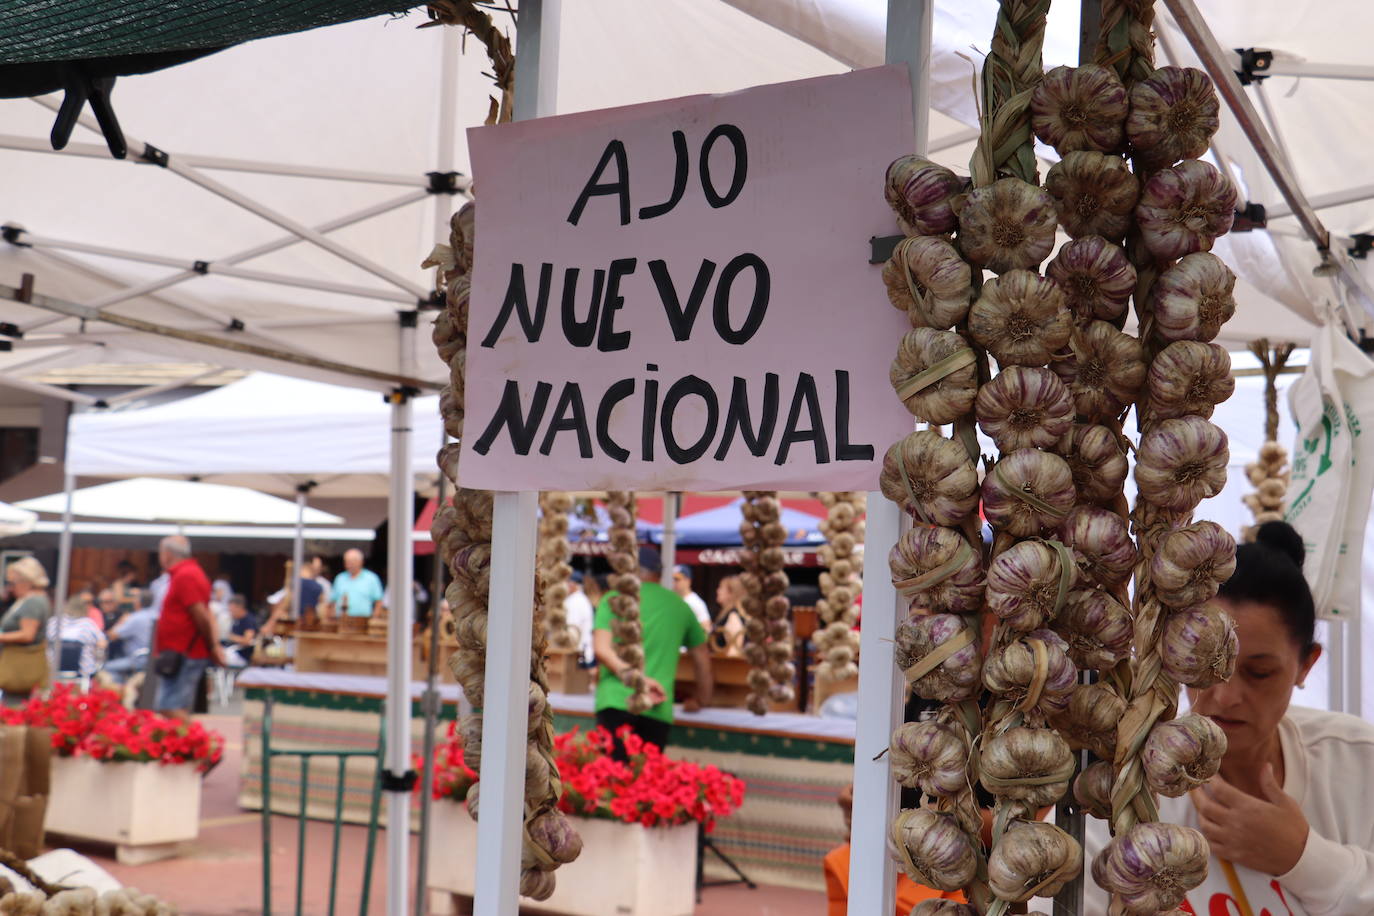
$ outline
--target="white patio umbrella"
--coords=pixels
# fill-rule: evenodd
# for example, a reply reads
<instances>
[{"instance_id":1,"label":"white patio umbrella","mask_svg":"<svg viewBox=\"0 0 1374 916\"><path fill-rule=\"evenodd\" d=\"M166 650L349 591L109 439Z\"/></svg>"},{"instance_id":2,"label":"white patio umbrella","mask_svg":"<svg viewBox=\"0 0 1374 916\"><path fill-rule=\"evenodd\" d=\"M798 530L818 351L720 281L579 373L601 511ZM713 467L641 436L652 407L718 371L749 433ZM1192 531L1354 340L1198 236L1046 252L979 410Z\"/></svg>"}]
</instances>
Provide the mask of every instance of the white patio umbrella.
<instances>
[{"instance_id":1,"label":"white patio umbrella","mask_svg":"<svg viewBox=\"0 0 1374 916\"><path fill-rule=\"evenodd\" d=\"M246 488L190 481L150 478L133 478L72 491L72 515L78 516L189 523L222 523L278 525L295 524L300 521L310 524L342 524L342 517L311 508L300 509L296 503ZM67 495L56 493L23 501L17 505L32 512L63 513Z\"/></svg>"},{"instance_id":2,"label":"white patio umbrella","mask_svg":"<svg viewBox=\"0 0 1374 916\"><path fill-rule=\"evenodd\" d=\"M7 537L21 535L27 533L33 529L37 521L37 514L6 503L0 502L0 537Z\"/></svg>"}]
</instances>

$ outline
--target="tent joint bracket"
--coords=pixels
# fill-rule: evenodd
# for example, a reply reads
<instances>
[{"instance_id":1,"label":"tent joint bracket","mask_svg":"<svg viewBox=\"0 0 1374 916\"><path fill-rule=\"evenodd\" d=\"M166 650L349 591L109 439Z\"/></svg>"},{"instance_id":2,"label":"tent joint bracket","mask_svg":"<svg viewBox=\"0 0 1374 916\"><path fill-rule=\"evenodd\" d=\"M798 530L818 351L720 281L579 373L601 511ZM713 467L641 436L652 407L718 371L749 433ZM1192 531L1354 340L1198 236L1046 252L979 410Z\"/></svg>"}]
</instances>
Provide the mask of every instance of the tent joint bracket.
<instances>
[{"instance_id":1,"label":"tent joint bracket","mask_svg":"<svg viewBox=\"0 0 1374 916\"><path fill-rule=\"evenodd\" d=\"M0 236L8 243L17 247L33 247L31 243L23 241L22 237L26 234L27 230L22 227L11 224L6 224L0 227Z\"/></svg>"},{"instance_id":2,"label":"tent joint bracket","mask_svg":"<svg viewBox=\"0 0 1374 916\"><path fill-rule=\"evenodd\" d=\"M459 180L462 176L460 172L451 170L449 171L432 171L425 173L428 180L426 189L428 193L454 195L460 193Z\"/></svg>"},{"instance_id":3,"label":"tent joint bracket","mask_svg":"<svg viewBox=\"0 0 1374 916\"><path fill-rule=\"evenodd\" d=\"M139 159L144 162L164 168L169 167L170 157L169 153L149 143L145 142L143 152L139 155Z\"/></svg>"},{"instance_id":4,"label":"tent joint bracket","mask_svg":"<svg viewBox=\"0 0 1374 916\"><path fill-rule=\"evenodd\" d=\"M1259 83L1270 75L1268 71L1273 64L1274 56L1273 52L1269 50L1250 48L1237 48L1241 69L1235 71L1241 85L1246 86Z\"/></svg>"}]
</instances>

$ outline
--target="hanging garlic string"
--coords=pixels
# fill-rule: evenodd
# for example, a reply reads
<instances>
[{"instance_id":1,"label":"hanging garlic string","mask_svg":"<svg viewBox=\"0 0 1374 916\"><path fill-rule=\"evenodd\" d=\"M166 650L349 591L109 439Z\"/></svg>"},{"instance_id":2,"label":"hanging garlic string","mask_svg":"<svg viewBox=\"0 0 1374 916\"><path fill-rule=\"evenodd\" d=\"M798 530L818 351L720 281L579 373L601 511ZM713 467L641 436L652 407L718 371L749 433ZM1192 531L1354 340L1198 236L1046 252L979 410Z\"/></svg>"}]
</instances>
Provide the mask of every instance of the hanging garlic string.
<instances>
[{"instance_id":1,"label":"hanging garlic string","mask_svg":"<svg viewBox=\"0 0 1374 916\"><path fill-rule=\"evenodd\" d=\"M564 651L576 650L583 635L569 629L564 601L568 598L572 566L567 562L572 552L568 541L569 513L573 505L572 497L566 491L540 492L539 501L541 511L537 557L542 586L540 604L544 611L548 640L557 649Z\"/></svg>"},{"instance_id":2,"label":"hanging garlic string","mask_svg":"<svg viewBox=\"0 0 1374 916\"><path fill-rule=\"evenodd\" d=\"M744 549L742 556L743 582L746 593L744 606L747 617L745 654L751 667L748 677L750 691L746 701L747 707L757 715L764 715L772 703L787 704L795 698L793 683L795 676L794 651L789 620L790 605L785 595L789 582L785 569L784 544L788 534L781 520L781 505L774 491L746 491L741 508L743 519L741 530Z\"/></svg>"},{"instance_id":3,"label":"hanging garlic string","mask_svg":"<svg viewBox=\"0 0 1374 916\"><path fill-rule=\"evenodd\" d=\"M1265 380L1265 436L1255 461L1246 466L1246 475L1255 490L1242 498L1254 517L1254 523L1242 529L1242 541L1253 542L1257 528L1265 522L1281 520L1290 479L1287 450L1278 440L1279 422L1277 380L1294 348L1292 344L1271 345L1266 338L1249 343L1248 348L1259 359Z\"/></svg>"},{"instance_id":4,"label":"hanging garlic string","mask_svg":"<svg viewBox=\"0 0 1374 916\"><path fill-rule=\"evenodd\" d=\"M627 491L607 491L606 498L611 524L609 535L611 550L609 557L612 573L609 584L615 592L607 601L616 620L611 624L617 656L629 667L623 671L620 679L631 690L626 709L633 714L641 714L651 706L647 679L645 675L639 600L640 589L638 543L636 527L637 507L634 493Z\"/></svg>"},{"instance_id":5,"label":"hanging garlic string","mask_svg":"<svg viewBox=\"0 0 1374 916\"><path fill-rule=\"evenodd\" d=\"M825 626L815 636L816 649L822 658L816 674L821 680L836 681L857 677L858 634L853 628L857 620L857 598L862 592L862 548L864 533L865 494L861 492L822 492L817 497L827 509L827 517L820 525L828 543L818 552L826 568L819 580L822 597L817 604L817 611Z\"/></svg>"}]
</instances>

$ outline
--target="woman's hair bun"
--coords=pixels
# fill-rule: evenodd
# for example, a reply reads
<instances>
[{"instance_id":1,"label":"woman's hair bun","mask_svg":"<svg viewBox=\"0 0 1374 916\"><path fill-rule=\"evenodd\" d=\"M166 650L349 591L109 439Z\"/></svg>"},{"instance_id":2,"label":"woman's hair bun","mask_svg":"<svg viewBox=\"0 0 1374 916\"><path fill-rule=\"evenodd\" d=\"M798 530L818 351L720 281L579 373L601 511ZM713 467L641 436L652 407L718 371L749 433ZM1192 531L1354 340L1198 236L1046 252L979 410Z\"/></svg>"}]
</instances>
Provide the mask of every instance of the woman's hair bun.
<instances>
[{"instance_id":1,"label":"woman's hair bun","mask_svg":"<svg viewBox=\"0 0 1374 916\"><path fill-rule=\"evenodd\" d=\"M1270 521L1260 525L1256 532L1255 538L1258 543L1290 558L1298 568L1302 569L1306 551L1302 536L1288 523L1281 521Z\"/></svg>"}]
</instances>

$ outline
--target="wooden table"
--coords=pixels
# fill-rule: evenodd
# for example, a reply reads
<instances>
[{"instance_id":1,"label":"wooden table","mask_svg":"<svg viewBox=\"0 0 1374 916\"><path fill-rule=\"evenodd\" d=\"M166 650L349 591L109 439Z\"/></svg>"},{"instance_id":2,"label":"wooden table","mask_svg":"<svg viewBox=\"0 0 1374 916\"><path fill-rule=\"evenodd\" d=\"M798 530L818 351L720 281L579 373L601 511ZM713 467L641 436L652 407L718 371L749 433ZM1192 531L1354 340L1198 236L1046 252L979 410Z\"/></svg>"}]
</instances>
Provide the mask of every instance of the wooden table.
<instances>
[{"instance_id":1,"label":"wooden table","mask_svg":"<svg viewBox=\"0 0 1374 916\"><path fill-rule=\"evenodd\" d=\"M750 665L746 658L721 655L712 653L711 662L714 688L711 707L730 708L744 708L749 691L748 680ZM695 671L689 655L684 654L679 660L675 680L675 695L679 700L694 693ZM800 708L798 701L787 704L771 703L769 709L776 712L798 712Z\"/></svg>"},{"instance_id":2,"label":"wooden table","mask_svg":"<svg viewBox=\"0 0 1374 916\"><path fill-rule=\"evenodd\" d=\"M297 630L293 637L295 641L295 669L299 672L363 675L384 677L387 673L387 640L385 636L362 633L346 633ZM457 648L456 643L441 641L439 660L439 681L449 683L456 681L447 662ZM421 680L428 676L429 667L417 638L412 643L412 656L413 676Z\"/></svg>"}]
</instances>

